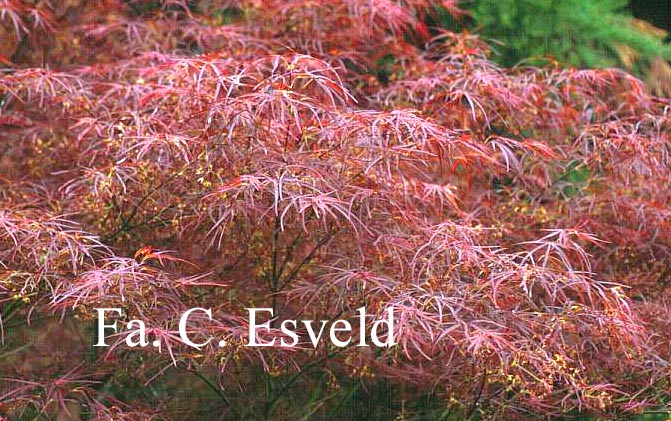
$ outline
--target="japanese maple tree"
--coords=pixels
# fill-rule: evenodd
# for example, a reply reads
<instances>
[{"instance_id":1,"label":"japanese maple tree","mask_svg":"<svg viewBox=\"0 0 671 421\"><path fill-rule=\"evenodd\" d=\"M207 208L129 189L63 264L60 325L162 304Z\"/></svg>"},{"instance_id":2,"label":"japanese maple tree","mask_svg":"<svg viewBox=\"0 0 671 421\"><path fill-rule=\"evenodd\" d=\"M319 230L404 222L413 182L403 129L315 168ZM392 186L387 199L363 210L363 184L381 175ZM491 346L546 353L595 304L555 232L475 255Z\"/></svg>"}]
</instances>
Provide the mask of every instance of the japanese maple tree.
<instances>
[{"instance_id":1,"label":"japanese maple tree","mask_svg":"<svg viewBox=\"0 0 671 421\"><path fill-rule=\"evenodd\" d=\"M197 417L207 391L215 396L207 403L229 417L331 416L356 395L373 399L377 389L388 396L367 407L348 410L379 417L550 416L569 413L634 413L663 406L669 400L669 266L671 243L670 101L649 95L641 82L621 71L548 68L502 69L488 60L488 46L472 34L451 32L426 24L449 12L457 20L464 14L456 1L407 0L257 1L1 0L0 35L5 37L0 78L0 316L2 325L0 413L9 416L127 419ZM305 333L297 347L247 348L248 307L272 307L276 318L333 319L352 316L360 306L380 318L393 307L397 347L309 347ZM96 308L122 307L119 325L143 319L156 346L129 349L122 335L110 335L108 348L92 348ZM193 317L189 326L191 337L224 339L227 346L186 347L176 331L180 314L193 307L212 308L213 319ZM62 352L43 351L55 337ZM173 378L182 379L179 391L170 389ZM308 401L300 388L315 390ZM270 334L282 335L274 322Z\"/></svg>"}]
</instances>

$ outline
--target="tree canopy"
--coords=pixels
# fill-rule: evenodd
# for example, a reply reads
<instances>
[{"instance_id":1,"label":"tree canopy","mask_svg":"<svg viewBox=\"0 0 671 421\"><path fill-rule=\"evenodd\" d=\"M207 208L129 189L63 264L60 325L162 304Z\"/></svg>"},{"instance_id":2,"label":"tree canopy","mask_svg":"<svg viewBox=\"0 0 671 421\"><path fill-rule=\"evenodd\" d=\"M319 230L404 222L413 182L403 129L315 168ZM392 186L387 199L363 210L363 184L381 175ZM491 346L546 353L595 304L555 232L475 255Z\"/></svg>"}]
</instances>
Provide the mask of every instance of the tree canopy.
<instances>
[{"instance_id":1,"label":"tree canopy","mask_svg":"<svg viewBox=\"0 0 671 421\"><path fill-rule=\"evenodd\" d=\"M477 36L431 25L447 14L457 21L466 15L456 1L406 0L161 1L69 0L60 2L7 0L0 2L3 71L0 75L0 311L2 325L0 413L11 418L30 417L198 419L218 414L238 418L287 417L525 417L570 414L632 414L663 407L669 400L669 253L671 249L669 101L648 94L642 82L624 71L522 66L507 70L491 61L491 48ZM397 346L388 348L305 346L263 348L247 348L247 307L268 307L280 318L337 319L363 306L378 318L393 308ZM108 349L92 348L95 308L123 307L119 326L142 317L158 346L130 349L122 336L110 336ZM178 315L193 307L212 308L213 320L194 318L190 326L193 338L224 338L227 346L192 349L178 340Z\"/></svg>"}]
</instances>

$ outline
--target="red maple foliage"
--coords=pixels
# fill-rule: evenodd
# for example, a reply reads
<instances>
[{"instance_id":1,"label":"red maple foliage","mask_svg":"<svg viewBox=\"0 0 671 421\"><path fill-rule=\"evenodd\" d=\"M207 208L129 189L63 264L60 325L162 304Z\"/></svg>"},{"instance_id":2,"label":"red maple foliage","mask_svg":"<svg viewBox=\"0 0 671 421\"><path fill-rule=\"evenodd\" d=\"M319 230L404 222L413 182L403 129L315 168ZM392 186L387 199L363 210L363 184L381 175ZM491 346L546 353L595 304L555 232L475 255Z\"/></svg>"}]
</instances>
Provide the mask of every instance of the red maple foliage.
<instances>
[{"instance_id":1,"label":"red maple foliage","mask_svg":"<svg viewBox=\"0 0 671 421\"><path fill-rule=\"evenodd\" d=\"M340 404L332 399L344 384L357 384L362 397L383 385L405 400L431 396L442 415L549 416L572 412L633 413L669 402L670 316L668 279L671 244L670 102L648 95L640 81L620 71L535 68L501 69L488 60L489 50L476 36L428 26L440 12L462 17L456 1L407 0L243 1L1 0L0 9L1 61L6 65L0 76L0 318L2 325L0 414L128 419L177 416L168 395L141 393L169 373L194 375L215 391L227 416L289 416L293 387L324 384L308 415L325 415ZM398 346L387 348L247 348L247 307L272 307L277 318L336 319L363 307L380 317L393 306ZM54 332L48 321L56 316L74 336L93 323L96 308L122 306L121 325L135 318L145 320L159 346L129 350L120 334L107 339L113 345L98 354L88 336L58 346L66 355L27 350L15 332L21 318L35 325L27 331ZM192 307L212 308L214 321L192 319L191 334L224 338L228 345L195 350L182 344L176 329L179 314ZM194 416L199 400L184 396L182 417ZM408 415L399 402L390 415ZM31 364L20 364L10 355L19 355Z\"/></svg>"}]
</instances>

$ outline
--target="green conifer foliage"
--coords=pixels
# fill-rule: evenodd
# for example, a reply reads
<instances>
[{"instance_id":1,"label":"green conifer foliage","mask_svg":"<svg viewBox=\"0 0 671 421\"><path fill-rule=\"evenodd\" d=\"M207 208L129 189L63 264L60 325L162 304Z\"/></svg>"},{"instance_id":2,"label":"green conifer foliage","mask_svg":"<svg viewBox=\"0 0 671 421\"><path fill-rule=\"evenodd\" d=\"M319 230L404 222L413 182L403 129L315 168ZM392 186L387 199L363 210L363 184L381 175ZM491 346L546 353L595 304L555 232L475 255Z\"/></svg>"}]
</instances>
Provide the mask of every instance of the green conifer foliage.
<instances>
[{"instance_id":1,"label":"green conifer foliage","mask_svg":"<svg viewBox=\"0 0 671 421\"><path fill-rule=\"evenodd\" d=\"M650 31L646 31L637 26L626 8L628 2L624 0L476 0L469 5L480 34L500 42L494 59L507 66L512 66L526 60L536 62L548 59L555 60L562 65L592 68L623 67L640 76L646 73L652 61L658 57L671 58L671 47L664 43L662 37Z\"/></svg>"}]
</instances>

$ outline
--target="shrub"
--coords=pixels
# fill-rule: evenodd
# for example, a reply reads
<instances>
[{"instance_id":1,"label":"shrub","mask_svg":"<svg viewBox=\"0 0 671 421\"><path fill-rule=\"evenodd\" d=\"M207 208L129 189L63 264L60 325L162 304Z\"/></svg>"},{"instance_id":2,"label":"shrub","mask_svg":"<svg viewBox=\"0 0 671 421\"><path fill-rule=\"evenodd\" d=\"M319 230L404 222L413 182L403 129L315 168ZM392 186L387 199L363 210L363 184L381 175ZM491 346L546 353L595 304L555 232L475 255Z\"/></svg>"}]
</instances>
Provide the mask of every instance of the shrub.
<instances>
[{"instance_id":1,"label":"shrub","mask_svg":"<svg viewBox=\"0 0 671 421\"><path fill-rule=\"evenodd\" d=\"M572 412L635 412L668 400L668 348L669 170L668 102L646 95L640 81L620 71L543 68L502 69L488 60L488 48L475 36L428 28L424 23L447 11L458 19L463 13L453 2L411 1L162 1L28 2L6 0L0 8L20 42L1 78L0 279L4 347L0 364L5 378L0 410L9 416L128 418L211 416L214 408L231 417L369 415L378 417L560 414ZM272 307L279 318L333 319L352 314L362 306L379 317L393 306L398 346L389 348L331 347L247 348L247 307ZM146 321L159 346L129 350L122 336L110 337L108 350L92 349L95 308L122 306L121 326L136 317ZM226 347L187 348L176 333L178 315L193 307L212 307L215 321L193 320L192 334L226 339ZM34 345L57 340L61 351L49 356L20 340L29 331L41 332Z\"/></svg>"},{"instance_id":2,"label":"shrub","mask_svg":"<svg viewBox=\"0 0 671 421\"><path fill-rule=\"evenodd\" d=\"M534 0L495 2L486 0L471 2L472 18L470 26L483 36L491 37L496 53L492 57L503 65L512 66L522 62L529 64L556 62L563 66L572 66L584 68L599 68L618 67L644 79L649 91L659 96L669 96L671 92L671 50L666 42L667 32L641 20L632 18L627 9L630 2L619 0L605 0L584 2L570 1Z\"/></svg>"},{"instance_id":3,"label":"shrub","mask_svg":"<svg viewBox=\"0 0 671 421\"><path fill-rule=\"evenodd\" d=\"M641 26L640 21L633 20L627 10L628 0L603 0L587 2L573 1L529 0L519 1L506 0L498 2L488 1L475 1L470 7L475 22L482 27L482 33L502 41L497 58L507 65L512 66L525 59L551 58L567 65L587 67L606 67L625 66L632 68L635 64L637 72L644 72L649 61L657 57L671 58L671 51L663 42L664 35L659 35Z\"/></svg>"}]
</instances>

